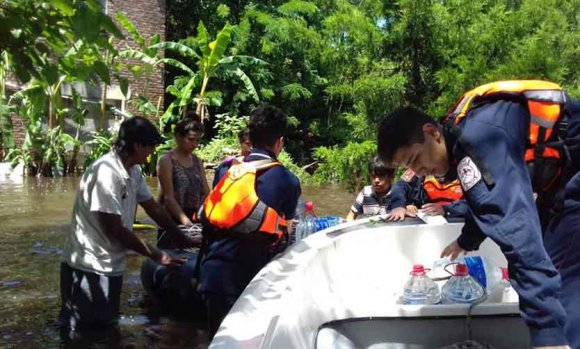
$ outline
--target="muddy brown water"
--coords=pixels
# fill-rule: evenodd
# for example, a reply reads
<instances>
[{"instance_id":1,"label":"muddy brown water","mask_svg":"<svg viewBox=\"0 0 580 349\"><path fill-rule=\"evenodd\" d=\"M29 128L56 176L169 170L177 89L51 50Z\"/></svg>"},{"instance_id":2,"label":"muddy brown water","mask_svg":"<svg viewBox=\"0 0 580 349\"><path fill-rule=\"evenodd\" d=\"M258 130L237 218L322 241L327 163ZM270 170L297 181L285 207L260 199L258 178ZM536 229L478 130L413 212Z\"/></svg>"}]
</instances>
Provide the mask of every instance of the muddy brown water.
<instances>
[{"instance_id":1,"label":"muddy brown water","mask_svg":"<svg viewBox=\"0 0 580 349\"><path fill-rule=\"evenodd\" d=\"M206 348L207 337L202 324L197 324L163 315L152 305L142 288L139 273L144 257L130 254L124 278L121 307L122 314L118 333L96 334L93 338L87 337L70 341L60 334L55 322L60 304L59 281L60 255L69 225L72 206L79 181L78 177L61 178L0 178L0 348L55 348L62 347L107 348L111 347L124 348ZM337 186L303 187L303 199L314 201L317 214L322 215L346 215L355 195ZM154 243L156 235L154 231L139 232L145 240ZM157 192L157 181L153 179L148 181L153 191ZM147 217L140 211L137 218L147 222Z\"/></svg>"}]
</instances>

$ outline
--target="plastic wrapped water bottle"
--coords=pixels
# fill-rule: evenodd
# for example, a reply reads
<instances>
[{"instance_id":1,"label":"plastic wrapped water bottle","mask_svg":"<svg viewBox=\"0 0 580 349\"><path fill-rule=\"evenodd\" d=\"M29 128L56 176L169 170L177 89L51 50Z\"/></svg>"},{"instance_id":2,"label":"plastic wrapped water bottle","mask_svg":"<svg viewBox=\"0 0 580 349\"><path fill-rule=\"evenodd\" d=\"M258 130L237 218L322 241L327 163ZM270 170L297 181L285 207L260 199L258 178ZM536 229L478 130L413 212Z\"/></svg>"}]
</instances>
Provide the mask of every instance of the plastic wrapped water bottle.
<instances>
[{"instance_id":1,"label":"plastic wrapped water bottle","mask_svg":"<svg viewBox=\"0 0 580 349\"><path fill-rule=\"evenodd\" d=\"M315 218L316 231L320 231L339 224L342 223L342 219L340 217L336 216L326 216L322 217L319 217Z\"/></svg>"},{"instance_id":2,"label":"plastic wrapped water bottle","mask_svg":"<svg viewBox=\"0 0 580 349\"><path fill-rule=\"evenodd\" d=\"M480 284L485 287L488 295L495 289L497 284L502 280L502 272L500 267L494 264L487 258L480 256L465 256L457 260L467 266L469 274Z\"/></svg>"},{"instance_id":3,"label":"plastic wrapped water bottle","mask_svg":"<svg viewBox=\"0 0 580 349\"><path fill-rule=\"evenodd\" d=\"M484 296L485 291L484 287L477 282L469 273L466 265L460 263L455 266L455 273L443 286L441 292L442 299L444 303L471 303Z\"/></svg>"},{"instance_id":4,"label":"plastic wrapped water bottle","mask_svg":"<svg viewBox=\"0 0 580 349\"><path fill-rule=\"evenodd\" d=\"M426 275L426 271L423 265L417 264L413 265L413 269L411 273L411 276L404 286L402 299L404 304L437 304L440 300L440 296L439 289L435 283Z\"/></svg>"}]
</instances>

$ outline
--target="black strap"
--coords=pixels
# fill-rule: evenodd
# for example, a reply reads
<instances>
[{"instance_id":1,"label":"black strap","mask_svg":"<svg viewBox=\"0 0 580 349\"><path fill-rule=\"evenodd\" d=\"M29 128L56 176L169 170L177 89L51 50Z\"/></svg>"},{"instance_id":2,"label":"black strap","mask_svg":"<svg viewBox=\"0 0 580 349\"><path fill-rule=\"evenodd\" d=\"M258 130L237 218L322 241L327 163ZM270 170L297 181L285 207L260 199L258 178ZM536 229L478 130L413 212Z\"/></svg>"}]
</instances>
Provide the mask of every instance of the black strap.
<instances>
[{"instance_id":1,"label":"black strap","mask_svg":"<svg viewBox=\"0 0 580 349\"><path fill-rule=\"evenodd\" d=\"M532 188L535 190L542 190L543 184L541 181L541 177L540 172L542 167L541 163L546 146L544 139L547 131L545 127L539 127L537 143L534 147L534 157L532 171L533 172L529 174L532 176Z\"/></svg>"}]
</instances>

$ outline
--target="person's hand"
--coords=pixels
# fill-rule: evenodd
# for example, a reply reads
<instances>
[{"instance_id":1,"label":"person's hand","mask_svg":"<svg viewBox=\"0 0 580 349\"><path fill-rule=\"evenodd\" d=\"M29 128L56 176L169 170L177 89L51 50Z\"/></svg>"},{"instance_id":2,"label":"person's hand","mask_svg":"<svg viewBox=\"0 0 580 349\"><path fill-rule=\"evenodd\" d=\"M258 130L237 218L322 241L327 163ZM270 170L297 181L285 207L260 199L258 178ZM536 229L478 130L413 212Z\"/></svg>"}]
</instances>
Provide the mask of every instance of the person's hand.
<instances>
[{"instance_id":1,"label":"person's hand","mask_svg":"<svg viewBox=\"0 0 580 349\"><path fill-rule=\"evenodd\" d=\"M445 248L442 252L439 258L443 258L449 256L451 260L453 260L459 256L460 254L464 254L467 252L459 246L457 242L457 240L455 240Z\"/></svg>"},{"instance_id":2,"label":"person's hand","mask_svg":"<svg viewBox=\"0 0 580 349\"><path fill-rule=\"evenodd\" d=\"M439 205L435 203L429 203L422 206L422 208L423 212L428 216L433 216L442 215L442 217L445 213L443 206Z\"/></svg>"},{"instance_id":3,"label":"person's hand","mask_svg":"<svg viewBox=\"0 0 580 349\"><path fill-rule=\"evenodd\" d=\"M389 221L401 221L405 219L407 209L403 207L399 207L392 210L391 211L387 219Z\"/></svg>"},{"instance_id":4,"label":"person's hand","mask_svg":"<svg viewBox=\"0 0 580 349\"><path fill-rule=\"evenodd\" d=\"M184 264L187 260L187 258L183 257L173 257L167 253L163 251L159 250L155 250L151 258L157 262L163 265L170 266L178 266Z\"/></svg>"},{"instance_id":5,"label":"person's hand","mask_svg":"<svg viewBox=\"0 0 580 349\"><path fill-rule=\"evenodd\" d=\"M185 248L200 247L202 243L203 237L199 225L192 224L190 225L178 225L179 232L180 231L174 244L176 248Z\"/></svg>"},{"instance_id":6,"label":"person's hand","mask_svg":"<svg viewBox=\"0 0 580 349\"><path fill-rule=\"evenodd\" d=\"M200 233L194 233L192 234L187 234L183 240L182 245L183 248L185 248L200 247L202 243L203 239L203 235Z\"/></svg>"},{"instance_id":7,"label":"person's hand","mask_svg":"<svg viewBox=\"0 0 580 349\"><path fill-rule=\"evenodd\" d=\"M406 215L410 217L416 217L418 212L418 208L414 205L407 205L406 208Z\"/></svg>"}]
</instances>

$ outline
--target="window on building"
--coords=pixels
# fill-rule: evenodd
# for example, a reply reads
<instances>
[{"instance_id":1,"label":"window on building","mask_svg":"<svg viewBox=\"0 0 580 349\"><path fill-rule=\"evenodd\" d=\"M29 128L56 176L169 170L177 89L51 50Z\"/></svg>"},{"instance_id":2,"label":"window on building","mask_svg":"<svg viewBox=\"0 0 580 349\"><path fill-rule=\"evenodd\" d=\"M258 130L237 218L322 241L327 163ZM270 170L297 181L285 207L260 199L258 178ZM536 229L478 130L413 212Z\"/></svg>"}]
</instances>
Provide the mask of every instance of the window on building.
<instances>
[{"instance_id":1,"label":"window on building","mask_svg":"<svg viewBox=\"0 0 580 349\"><path fill-rule=\"evenodd\" d=\"M101 5L102 11L106 14L108 9L107 8L107 2L109 1L105 0L98 0Z\"/></svg>"}]
</instances>

